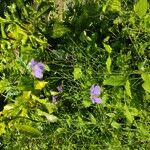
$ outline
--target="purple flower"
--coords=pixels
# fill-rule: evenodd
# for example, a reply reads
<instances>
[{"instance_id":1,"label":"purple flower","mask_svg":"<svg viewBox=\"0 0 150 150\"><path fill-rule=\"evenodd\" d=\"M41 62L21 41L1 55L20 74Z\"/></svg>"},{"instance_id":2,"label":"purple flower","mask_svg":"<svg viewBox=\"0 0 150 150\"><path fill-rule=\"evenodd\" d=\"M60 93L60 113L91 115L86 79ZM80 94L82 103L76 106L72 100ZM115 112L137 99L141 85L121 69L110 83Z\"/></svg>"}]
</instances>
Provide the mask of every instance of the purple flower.
<instances>
[{"instance_id":1,"label":"purple flower","mask_svg":"<svg viewBox=\"0 0 150 150\"><path fill-rule=\"evenodd\" d=\"M102 101L101 97L100 99L99 96L101 92L100 86L96 85L97 86L93 85L92 85L90 89L90 95L92 96L90 96L92 103L101 103Z\"/></svg>"},{"instance_id":2,"label":"purple flower","mask_svg":"<svg viewBox=\"0 0 150 150\"><path fill-rule=\"evenodd\" d=\"M57 95L53 95L52 97L52 101L54 104L57 100L58 96Z\"/></svg>"},{"instance_id":3,"label":"purple flower","mask_svg":"<svg viewBox=\"0 0 150 150\"><path fill-rule=\"evenodd\" d=\"M29 64L31 67L33 73L36 78L42 79L43 78L44 64L40 62L35 61L33 58Z\"/></svg>"},{"instance_id":4,"label":"purple flower","mask_svg":"<svg viewBox=\"0 0 150 150\"><path fill-rule=\"evenodd\" d=\"M59 92L63 92L63 86L61 85L57 87L57 89Z\"/></svg>"}]
</instances>

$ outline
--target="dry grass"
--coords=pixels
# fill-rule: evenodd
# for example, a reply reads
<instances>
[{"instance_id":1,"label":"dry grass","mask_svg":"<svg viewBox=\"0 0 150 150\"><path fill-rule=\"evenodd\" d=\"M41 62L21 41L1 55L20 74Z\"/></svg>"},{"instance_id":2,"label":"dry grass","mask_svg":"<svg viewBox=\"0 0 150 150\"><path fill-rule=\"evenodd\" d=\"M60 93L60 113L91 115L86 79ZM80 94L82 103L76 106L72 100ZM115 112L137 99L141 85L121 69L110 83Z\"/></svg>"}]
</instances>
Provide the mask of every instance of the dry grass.
<instances>
[{"instance_id":1,"label":"dry grass","mask_svg":"<svg viewBox=\"0 0 150 150\"><path fill-rule=\"evenodd\" d=\"M63 0L55 0L55 3L58 16L61 21L63 17L64 5L65 1Z\"/></svg>"}]
</instances>

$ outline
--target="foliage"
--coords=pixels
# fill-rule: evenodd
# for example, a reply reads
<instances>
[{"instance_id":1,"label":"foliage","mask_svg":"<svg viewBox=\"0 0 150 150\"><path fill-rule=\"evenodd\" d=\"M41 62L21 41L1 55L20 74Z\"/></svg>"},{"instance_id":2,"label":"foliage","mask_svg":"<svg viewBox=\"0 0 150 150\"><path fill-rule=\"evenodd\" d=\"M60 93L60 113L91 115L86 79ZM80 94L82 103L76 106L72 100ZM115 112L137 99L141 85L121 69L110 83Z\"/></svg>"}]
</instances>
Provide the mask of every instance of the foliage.
<instances>
[{"instance_id":1,"label":"foliage","mask_svg":"<svg viewBox=\"0 0 150 150\"><path fill-rule=\"evenodd\" d=\"M0 134L2 141L0 146L5 149L61 149L145 149L149 149L150 145L149 109L150 91L150 56L149 52L150 48L150 15L149 2L146 0L140 0L133 2L129 1L113 0L104 1L96 0L85 1L76 0L72 2L68 2L67 7L63 15L63 21L58 19L53 2L54 1L44 0L29 1L17 0L13 2L0 2L5 8L0 13L0 98L0 103L2 103L0 114ZM32 58L43 63L45 67L43 79L38 79L34 76L33 69L30 65ZM90 98L90 89L92 85L99 85L101 90L101 95L102 103L97 104L93 104ZM60 91L58 86L63 87Z\"/></svg>"}]
</instances>

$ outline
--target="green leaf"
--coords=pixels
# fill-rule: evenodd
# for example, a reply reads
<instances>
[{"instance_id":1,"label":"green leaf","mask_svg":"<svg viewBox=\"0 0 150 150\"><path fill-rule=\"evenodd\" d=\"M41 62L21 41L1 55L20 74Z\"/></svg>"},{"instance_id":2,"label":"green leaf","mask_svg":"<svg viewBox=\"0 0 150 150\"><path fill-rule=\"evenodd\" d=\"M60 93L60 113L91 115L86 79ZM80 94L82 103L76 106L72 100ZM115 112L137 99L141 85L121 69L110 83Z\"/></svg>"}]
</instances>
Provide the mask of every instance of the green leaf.
<instances>
[{"instance_id":1,"label":"green leaf","mask_svg":"<svg viewBox=\"0 0 150 150\"><path fill-rule=\"evenodd\" d=\"M81 78L82 76L82 72L81 67L75 67L73 72L74 78L74 80L77 80Z\"/></svg>"},{"instance_id":2,"label":"green leaf","mask_svg":"<svg viewBox=\"0 0 150 150\"><path fill-rule=\"evenodd\" d=\"M88 107L91 106L91 102L88 98L88 100L83 100L82 103L84 107Z\"/></svg>"},{"instance_id":3,"label":"green leaf","mask_svg":"<svg viewBox=\"0 0 150 150\"><path fill-rule=\"evenodd\" d=\"M21 132L27 135L27 136L36 137L43 135L42 134L40 131L28 125L24 125L16 124L15 127Z\"/></svg>"},{"instance_id":4,"label":"green leaf","mask_svg":"<svg viewBox=\"0 0 150 150\"><path fill-rule=\"evenodd\" d=\"M119 0L111 0L110 3L110 7L112 11L116 11L120 12L121 10L121 1Z\"/></svg>"},{"instance_id":5,"label":"green leaf","mask_svg":"<svg viewBox=\"0 0 150 150\"><path fill-rule=\"evenodd\" d=\"M56 23L53 25L53 29L52 38L60 38L61 37L68 32L69 32L69 29L65 27L61 24L60 23Z\"/></svg>"},{"instance_id":6,"label":"green leaf","mask_svg":"<svg viewBox=\"0 0 150 150\"><path fill-rule=\"evenodd\" d=\"M114 120L111 124L112 127L116 129L120 128L121 127L120 124L115 121Z\"/></svg>"},{"instance_id":7,"label":"green leaf","mask_svg":"<svg viewBox=\"0 0 150 150\"><path fill-rule=\"evenodd\" d=\"M141 76L144 81L144 84L143 82L142 86L144 89L146 91L150 93L150 74L146 73L142 73Z\"/></svg>"},{"instance_id":8,"label":"green leaf","mask_svg":"<svg viewBox=\"0 0 150 150\"><path fill-rule=\"evenodd\" d=\"M146 73L142 73L141 76L144 81L146 81L150 82L150 74Z\"/></svg>"},{"instance_id":9,"label":"green leaf","mask_svg":"<svg viewBox=\"0 0 150 150\"><path fill-rule=\"evenodd\" d=\"M90 118L91 124L97 124L96 118L90 113Z\"/></svg>"},{"instance_id":10,"label":"green leaf","mask_svg":"<svg viewBox=\"0 0 150 150\"><path fill-rule=\"evenodd\" d=\"M55 116L47 113L39 109L37 109L37 112L39 116L45 116L46 117L48 121L53 123L58 121L58 118Z\"/></svg>"},{"instance_id":11,"label":"green leaf","mask_svg":"<svg viewBox=\"0 0 150 150\"><path fill-rule=\"evenodd\" d=\"M9 22L9 21L1 17L0 18L0 23L4 23Z\"/></svg>"},{"instance_id":12,"label":"green leaf","mask_svg":"<svg viewBox=\"0 0 150 150\"><path fill-rule=\"evenodd\" d=\"M147 0L139 0L134 6L134 10L136 14L137 12L137 14L141 19L144 15L145 16L146 13L148 9L148 4Z\"/></svg>"},{"instance_id":13,"label":"green leaf","mask_svg":"<svg viewBox=\"0 0 150 150\"><path fill-rule=\"evenodd\" d=\"M142 84L142 86L144 89L146 91L150 93L150 82L146 81Z\"/></svg>"},{"instance_id":14,"label":"green leaf","mask_svg":"<svg viewBox=\"0 0 150 150\"><path fill-rule=\"evenodd\" d=\"M5 134L5 125L2 121L0 124L0 137L4 132Z\"/></svg>"},{"instance_id":15,"label":"green leaf","mask_svg":"<svg viewBox=\"0 0 150 150\"><path fill-rule=\"evenodd\" d=\"M50 90L51 95L54 96L59 94L59 92L54 91Z\"/></svg>"},{"instance_id":16,"label":"green leaf","mask_svg":"<svg viewBox=\"0 0 150 150\"><path fill-rule=\"evenodd\" d=\"M9 85L9 81L6 79L2 79L0 82L0 93L2 93L6 90Z\"/></svg>"},{"instance_id":17,"label":"green leaf","mask_svg":"<svg viewBox=\"0 0 150 150\"><path fill-rule=\"evenodd\" d=\"M126 94L131 98L132 97L131 93L130 84L129 80L127 80L125 86Z\"/></svg>"},{"instance_id":18,"label":"green leaf","mask_svg":"<svg viewBox=\"0 0 150 150\"><path fill-rule=\"evenodd\" d=\"M124 114L127 119L128 122L131 123L132 123L134 119L134 115L133 115L131 110L129 110L127 105L125 105L124 108Z\"/></svg>"},{"instance_id":19,"label":"green leaf","mask_svg":"<svg viewBox=\"0 0 150 150\"><path fill-rule=\"evenodd\" d=\"M120 86L124 85L125 81L125 77L121 75L113 75L111 76L105 80L104 80L103 84L106 85L116 86Z\"/></svg>"},{"instance_id":20,"label":"green leaf","mask_svg":"<svg viewBox=\"0 0 150 150\"><path fill-rule=\"evenodd\" d=\"M48 82L42 81L35 81L34 86L35 89L38 90L42 90Z\"/></svg>"},{"instance_id":21,"label":"green leaf","mask_svg":"<svg viewBox=\"0 0 150 150\"><path fill-rule=\"evenodd\" d=\"M142 135L150 137L150 133L149 132L141 122L140 125L139 123L137 127Z\"/></svg>"},{"instance_id":22,"label":"green leaf","mask_svg":"<svg viewBox=\"0 0 150 150\"><path fill-rule=\"evenodd\" d=\"M111 63L112 65L111 57L109 55L106 61L107 72L108 71L111 75Z\"/></svg>"},{"instance_id":23,"label":"green leaf","mask_svg":"<svg viewBox=\"0 0 150 150\"><path fill-rule=\"evenodd\" d=\"M87 35L86 31L83 31L80 36L80 40L83 41L87 41L85 42L92 41L92 39L88 36Z\"/></svg>"},{"instance_id":24,"label":"green leaf","mask_svg":"<svg viewBox=\"0 0 150 150\"><path fill-rule=\"evenodd\" d=\"M103 45L105 49L108 53L111 53L112 51L112 47L111 49L110 45L103 43Z\"/></svg>"}]
</instances>

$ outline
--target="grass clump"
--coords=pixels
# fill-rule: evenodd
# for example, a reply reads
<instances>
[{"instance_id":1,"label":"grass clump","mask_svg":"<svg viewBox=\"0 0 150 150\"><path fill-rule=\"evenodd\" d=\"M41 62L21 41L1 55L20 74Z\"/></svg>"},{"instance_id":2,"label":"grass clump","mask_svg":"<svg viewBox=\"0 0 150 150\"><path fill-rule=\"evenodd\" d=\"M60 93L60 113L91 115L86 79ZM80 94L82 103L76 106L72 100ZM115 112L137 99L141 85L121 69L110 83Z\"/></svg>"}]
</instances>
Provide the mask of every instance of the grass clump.
<instances>
[{"instance_id":1,"label":"grass clump","mask_svg":"<svg viewBox=\"0 0 150 150\"><path fill-rule=\"evenodd\" d=\"M149 3L147 0L134 2L117 0L109 1L77 1L68 3L67 8L63 15L63 21L56 17L54 3L46 0L44 1L29 1L25 3L21 0L19 5L15 2L10 2L8 6L4 5L4 11L0 13L1 37L0 76L0 101L2 105L0 114L1 116L0 122L1 148L6 149L38 149L91 149L113 149L117 150L124 149L149 149L150 145L149 124L150 75L149 34L150 19L149 14Z\"/></svg>"}]
</instances>

